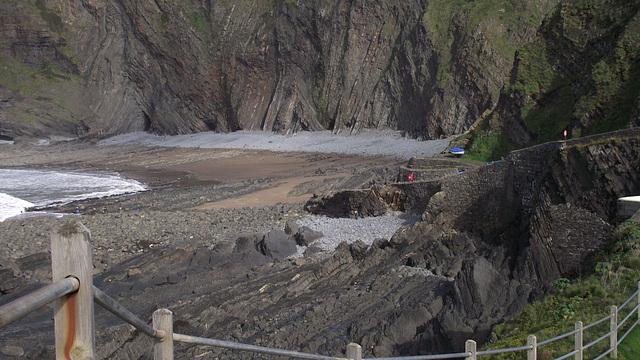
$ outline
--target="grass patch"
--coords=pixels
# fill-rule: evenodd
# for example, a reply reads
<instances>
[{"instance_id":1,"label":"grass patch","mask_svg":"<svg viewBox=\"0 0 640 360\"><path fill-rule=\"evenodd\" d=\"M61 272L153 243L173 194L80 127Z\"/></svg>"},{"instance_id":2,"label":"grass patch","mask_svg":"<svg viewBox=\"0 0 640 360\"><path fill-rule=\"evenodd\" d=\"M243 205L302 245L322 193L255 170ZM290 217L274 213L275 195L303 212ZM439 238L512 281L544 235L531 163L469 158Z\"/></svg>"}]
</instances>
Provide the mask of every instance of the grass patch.
<instances>
[{"instance_id":1,"label":"grass patch","mask_svg":"<svg viewBox=\"0 0 640 360\"><path fill-rule=\"evenodd\" d=\"M475 161L486 162L498 160L505 156L511 151L517 148L501 130L495 130L498 126L495 124L497 117L496 113L492 113L475 129L466 136L469 140L463 158Z\"/></svg>"},{"instance_id":2,"label":"grass patch","mask_svg":"<svg viewBox=\"0 0 640 360\"><path fill-rule=\"evenodd\" d=\"M576 321L582 321L584 325L592 323L609 314L611 304L618 306L637 290L640 273L636 265L640 264L640 224L629 221L620 224L607 249L597 256L592 274L576 280L558 279L554 284L555 294L542 301L531 304L518 316L494 327L491 342L487 348L495 349L524 346L529 333L536 335L539 342L573 330ZM553 359L573 351L573 335L539 348L538 353L540 359ZM638 359L637 352L640 348L637 344L640 340L640 332L635 330L634 335L623 342L625 359ZM592 342L609 331L609 321L603 323L584 331L584 345ZM606 339L585 351L585 358L593 358L608 349L609 341ZM522 359L523 353L498 354L494 359ZM634 308L634 300L619 312L618 323ZM633 322L629 320L618 333L620 337Z\"/></svg>"},{"instance_id":3,"label":"grass patch","mask_svg":"<svg viewBox=\"0 0 640 360\"><path fill-rule=\"evenodd\" d=\"M203 13L199 9L191 8L188 13L188 18L191 24L199 34L205 38L210 38L211 34L211 25Z\"/></svg>"},{"instance_id":4,"label":"grass patch","mask_svg":"<svg viewBox=\"0 0 640 360\"><path fill-rule=\"evenodd\" d=\"M521 121L531 139L524 147L561 139L563 130L568 129L574 138L627 128L635 113L640 92L640 34L634 30L636 20L631 19L640 8L640 1L626 2L615 0L596 0L590 1L562 2L550 12L536 39L517 51L515 58L516 72L510 84L506 86L502 95L514 99L512 105L520 105L520 119L511 119L512 123ZM499 132L507 134L500 118L495 118L490 130L476 133L471 141L478 146L478 153L488 159L507 150L509 145L492 138ZM500 116L515 116L510 109L504 112L498 111ZM490 137L487 139L475 139L475 137ZM610 50L604 51L603 46Z\"/></svg>"},{"instance_id":5,"label":"grass patch","mask_svg":"<svg viewBox=\"0 0 640 360\"><path fill-rule=\"evenodd\" d=\"M60 34L64 31L64 24L61 17L54 11L47 8L44 0L36 0L35 3L36 7L38 10L41 18L47 23L48 27L57 33Z\"/></svg>"},{"instance_id":6,"label":"grass patch","mask_svg":"<svg viewBox=\"0 0 640 360\"><path fill-rule=\"evenodd\" d=\"M535 102L530 102L526 107L522 109L522 118L530 133L535 136L535 141L539 143L551 141L560 139L564 129L570 128L570 123L571 115L574 109L575 97L570 87L565 86L558 89L554 92L555 96L552 96L553 102L544 106L537 107Z\"/></svg>"},{"instance_id":7,"label":"grass patch","mask_svg":"<svg viewBox=\"0 0 640 360\"><path fill-rule=\"evenodd\" d=\"M636 328L628 335L620 345L618 350L619 352L619 359L626 360L631 360L640 359L640 328Z\"/></svg>"},{"instance_id":8,"label":"grass patch","mask_svg":"<svg viewBox=\"0 0 640 360\"><path fill-rule=\"evenodd\" d=\"M60 70L53 64L49 62L42 62L40 68L34 69L29 67L0 52L0 68L4 69L3 76L0 77L0 85L15 94L17 100L14 106L8 109L8 117L13 122L18 122L30 126L37 126L51 119L56 119L68 122L78 122L83 116L76 116L77 107L70 106L69 101L75 102L82 92L82 79L80 75L66 73Z\"/></svg>"}]
</instances>

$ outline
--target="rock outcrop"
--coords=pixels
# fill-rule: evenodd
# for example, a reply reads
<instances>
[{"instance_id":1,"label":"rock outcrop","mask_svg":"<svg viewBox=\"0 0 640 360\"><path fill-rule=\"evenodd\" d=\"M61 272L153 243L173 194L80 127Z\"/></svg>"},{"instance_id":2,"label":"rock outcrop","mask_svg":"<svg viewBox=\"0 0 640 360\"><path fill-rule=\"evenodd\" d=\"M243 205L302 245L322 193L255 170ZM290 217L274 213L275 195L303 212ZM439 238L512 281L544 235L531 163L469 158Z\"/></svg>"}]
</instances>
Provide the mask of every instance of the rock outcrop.
<instances>
[{"instance_id":1,"label":"rock outcrop","mask_svg":"<svg viewBox=\"0 0 640 360\"><path fill-rule=\"evenodd\" d=\"M0 61L11 73L0 81L0 132L4 135L49 135L54 131L70 134L110 134L142 130L171 135L210 130L224 132L242 129L287 132L328 129L338 132L388 128L398 129L413 137L432 138L463 132L486 110L492 108L511 68L515 49L528 42L555 1L516 1L504 6L491 1L455 3L446 0L376 1L343 0L314 2L270 1L201 2L101 0L75 2L66 0L40 0L29 4L15 0L3 2L1 35L8 40L0 44Z\"/></svg>"}]
</instances>

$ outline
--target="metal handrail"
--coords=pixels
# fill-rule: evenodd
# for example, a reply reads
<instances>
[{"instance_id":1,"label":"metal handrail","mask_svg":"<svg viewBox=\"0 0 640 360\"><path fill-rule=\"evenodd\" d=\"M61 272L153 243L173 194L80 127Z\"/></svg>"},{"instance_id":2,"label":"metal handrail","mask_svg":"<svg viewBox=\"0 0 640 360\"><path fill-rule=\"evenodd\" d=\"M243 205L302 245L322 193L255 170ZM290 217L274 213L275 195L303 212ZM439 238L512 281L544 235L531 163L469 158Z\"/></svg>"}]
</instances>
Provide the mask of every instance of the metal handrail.
<instances>
[{"instance_id":1,"label":"metal handrail","mask_svg":"<svg viewBox=\"0 0 640 360\"><path fill-rule=\"evenodd\" d=\"M621 343L632 330L640 323L640 319L638 319L625 333L618 341L617 345L621 344Z\"/></svg>"},{"instance_id":2,"label":"metal handrail","mask_svg":"<svg viewBox=\"0 0 640 360\"><path fill-rule=\"evenodd\" d=\"M456 359L465 358L471 356L471 352L467 352L463 353L440 354L430 355L426 355L404 356L393 357L379 358L367 358L361 360L435 360Z\"/></svg>"},{"instance_id":3,"label":"metal handrail","mask_svg":"<svg viewBox=\"0 0 640 360\"><path fill-rule=\"evenodd\" d=\"M154 346L155 358L164 359L173 358L173 341L227 348L233 350L249 351L272 355L314 360L348 360L340 357L334 357L198 337L173 333L173 314L167 309L159 309L154 312L153 325L149 325L119 303L92 285L90 236L88 230L81 224L76 224L73 233L67 234L67 230L52 233L52 263L54 283L41 288L0 307L0 329L10 324L57 299L55 320L56 344L59 340L65 343L65 350L72 348L82 351L82 357L95 357L93 349L95 340L94 313L93 301L130 324L147 336L157 339ZM618 324L619 311L626 306L637 296L640 304L640 281L637 290L619 308L611 305L611 314L583 327L580 322L575 323L578 329L538 343L535 336L530 335L525 346L501 349L477 351L476 342L468 339L465 345L465 352L457 353L377 358L370 358L364 360L432 360L465 358L519 351L528 351L528 357L535 356L535 351L538 346L544 345L576 334L576 349L554 360L562 360L579 353L588 348L611 336L611 346L595 359L600 359L608 354L617 352L617 347L640 322L640 318L627 329L625 334L618 339L619 330L637 311L640 317L639 304ZM611 318L610 331L586 346L582 346L582 331L597 325ZM359 344L352 343L347 346L346 356L350 359L358 360L362 359L362 349ZM64 311L57 310L63 307Z\"/></svg>"},{"instance_id":4,"label":"metal handrail","mask_svg":"<svg viewBox=\"0 0 640 360\"><path fill-rule=\"evenodd\" d=\"M636 312L640 306L640 302L639 304L635 306L633 310L617 325L617 329L620 329L628 319L632 316L637 314Z\"/></svg>"},{"instance_id":5,"label":"metal handrail","mask_svg":"<svg viewBox=\"0 0 640 360\"><path fill-rule=\"evenodd\" d=\"M534 349L532 345L528 345L526 346L518 347L501 349L489 350L479 351L475 354L480 355L491 355L510 352L529 350L530 350Z\"/></svg>"},{"instance_id":6,"label":"metal handrail","mask_svg":"<svg viewBox=\"0 0 640 360\"><path fill-rule=\"evenodd\" d=\"M638 289L634 294L629 297L625 302L618 307L618 312L623 308L631 301L632 301L634 297L640 293L640 289Z\"/></svg>"},{"instance_id":7,"label":"metal handrail","mask_svg":"<svg viewBox=\"0 0 640 360\"><path fill-rule=\"evenodd\" d=\"M93 288L94 296L94 301L99 305L133 326L148 336L157 339L163 339L166 335L165 331L155 329L142 320L122 305L94 286Z\"/></svg>"},{"instance_id":8,"label":"metal handrail","mask_svg":"<svg viewBox=\"0 0 640 360\"><path fill-rule=\"evenodd\" d=\"M265 354L284 356L301 359L322 360L348 360L346 359L273 348L205 338L182 334L174 333L172 337L174 341L219 347L235 350L255 352ZM144 322L121 305L98 289L94 287L94 297L96 302L132 325L150 337L161 339L165 336L164 331L155 329ZM363 360L439 360L465 358L471 356L470 352L459 353L424 355L399 357L367 358ZM474 354L478 356L529 350L534 349L533 345L501 349L479 351ZM578 333L581 330L574 330L536 344L538 346L545 345ZM598 339L584 346L583 351L612 335L613 331L609 331ZM613 317L613 313L583 327L583 330L593 327ZM619 340L618 345L631 332L640 321L639 318ZM576 354L579 350L574 350L554 360L564 360ZM618 326L616 330L635 313L640 306L640 303L631 312ZM626 306L640 291L639 289L620 306ZM612 348L595 359L600 359L614 350Z\"/></svg>"},{"instance_id":9,"label":"metal handrail","mask_svg":"<svg viewBox=\"0 0 640 360\"><path fill-rule=\"evenodd\" d=\"M208 345L233 349L258 352L269 354L280 355L308 359L340 359L318 355L301 353L258 346L241 344L225 341L202 338L180 334L174 334L174 341L186 342L203 345ZM459 353L425 355L398 357L372 358L367 358L363 360L431 360L465 358L473 355L469 352ZM477 356L488 355L519 351L532 350L535 346L529 345L519 347L479 351L475 353ZM538 343L537 346L545 345L578 333L581 330L574 330L555 337ZM612 318L614 314L610 314L594 322L583 327L583 331ZM613 331L609 332L592 342L582 347L585 350L612 335ZM564 360L578 353L578 350L574 350L554 360ZM626 306L640 291L639 289L625 301L620 307ZM640 318L621 338L618 343L622 341L640 321ZM618 328L640 307L639 303L622 322ZM614 349L610 349L600 356L596 359L599 359L610 353Z\"/></svg>"},{"instance_id":10,"label":"metal handrail","mask_svg":"<svg viewBox=\"0 0 640 360\"><path fill-rule=\"evenodd\" d=\"M177 333L173 333L173 340L180 342L226 348L236 350L246 351L267 354L285 356L301 359L322 360L348 360L345 358L340 358L318 355L286 350L277 349L266 347L238 343L227 341L217 340L192 336Z\"/></svg>"},{"instance_id":11,"label":"metal handrail","mask_svg":"<svg viewBox=\"0 0 640 360\"><path fill-rule=\"evenodd\" d=\"M609 354L613 351L613 348L611 348L609 349L603 353L598 356L599 357L594 358L594 360L599 360L603 358Z\"/></svg>"},{"instance_id":12,"label":"metal handrail","mask_svg":"<svg viewBox=\"0 0 640 360\"><path fill-rule=\"evenodd\" d=\"M563 360L568 358L578 353L580 351L576 350L573 350L573 351L566 354L558 358L554 359L555 360Z\"/></svg>"},{"instance_id":13,"label":"metal handrail","mask_svg":"<svg viewBox=\"0 0 640 360\"><path fill-rule=\"evenodd\" d=\"M609 315L605 317L590 324L584 326L583 329L584 330L588 329L597 325L609 319L614 315L610 314Z\"/></svg>"},{"instance_id":14,"label":"metal handrail","mask_svg":"<svg viewBox=\"0 0 640 360\"><path fill-rule=\"evenodd\" d=\"M78 278L70 277L46 286L0 307L0 329L55 300L66 295L76 292L80 286ZM247 351L302 359L319 360L347 360L347 359L266 347L198 337L174 333L172 337L174 341L219 347L235 350ZM94 302L111 312L136 328L146 335L153 338L162 339L166 337L166 333L162 330L156 330L119 303L94 286L93 288ZM425 355L398 357L370 358L363 360L438 360L464 358L473 355L469 352L457 353ZM479 351L474 354L478 356L530 350L535 346L528 345L520 347ZM541 342L536 345L541 346L567 337L576 334L580 330L574 330ZM613 331L609 331L598 339L584 346L585 350L612 335ZM639 303L617 326L616 330L621 328L624 323L638 311ZM584 330L597 325L611 318L614 314L611 314L583 327ZM639 318L616 343L620 344L640 322ZM579 351L574 350L554 360L565 360ZM610 348L593 360L600 359L612 352L614 348ZM636 292L620 306L626 306L640 291Z\"/></svg>"},{"instance_id":15,"label":"metal handrail","mask_svg":"<svg viewBox=\"0 0 640 360\"><path fill-rule=\"evenodd\" d=\"M605 334L599 338L586 345L583 346L584 351L585 350L596 344L610 336L613 332L614 331L609 331L609 332Z\"/></svg>"},{"instance_id":16,"label":"metal handrail","mask_svg":"<svg viewBox=\"0 0 640 360\"><path fill-rule=\"evenodd\" d=\"M362 360L439 360L452 359L465 358L473 355L469 352L465 352L463 353L454 353L444 354L424 355L412 356L396 357L374 358L366 358Z\"/></svg>"},{"instance_id":17,"label":"metal handrail","mask_svg":"<svg viewBox=\"0 0 640 360\"><path fill-rule=\"evenodd\" d=\"M19 298L0 307L0 328L8 325L61 297L78 291L80 284L78 279L74 277L69 277L41 288Z\"/></svg>"},{"instance_id":18,"label":"metal handrail","mask_svg":"<svg viewBox=\"0 0 640 360\"><path fill-rule=\"evenodd\" d=\"M555 341L560 340L564 338L575 334L579 332L579 330L575 330L568 332L558 336L537 343L538 346L542 346Z\"/></svg>"}]
</instances>

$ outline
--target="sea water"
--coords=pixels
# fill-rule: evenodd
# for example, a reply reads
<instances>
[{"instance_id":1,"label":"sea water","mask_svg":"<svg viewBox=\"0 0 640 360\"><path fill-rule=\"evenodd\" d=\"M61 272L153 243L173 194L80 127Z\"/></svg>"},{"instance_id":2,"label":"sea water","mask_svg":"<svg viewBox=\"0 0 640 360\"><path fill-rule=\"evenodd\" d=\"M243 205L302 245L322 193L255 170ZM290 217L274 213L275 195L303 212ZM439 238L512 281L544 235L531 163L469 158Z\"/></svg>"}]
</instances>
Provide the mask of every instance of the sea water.
<instances>
[{"instance_id":1,"label":"sea water","mask_svg":"<svg viewBox=\"0 0 640 360\"><path fill-rule=\"evenodd\" d=\"M83 172L75 171L53 170L7 169L0 169L0 221L25 213L27 208L41 208L49 206L63 204L83 199L104 197L138 192L146 190L145 185L133 179L126 179L117 174L111 173Z\"/></svg>"}]
</instances>

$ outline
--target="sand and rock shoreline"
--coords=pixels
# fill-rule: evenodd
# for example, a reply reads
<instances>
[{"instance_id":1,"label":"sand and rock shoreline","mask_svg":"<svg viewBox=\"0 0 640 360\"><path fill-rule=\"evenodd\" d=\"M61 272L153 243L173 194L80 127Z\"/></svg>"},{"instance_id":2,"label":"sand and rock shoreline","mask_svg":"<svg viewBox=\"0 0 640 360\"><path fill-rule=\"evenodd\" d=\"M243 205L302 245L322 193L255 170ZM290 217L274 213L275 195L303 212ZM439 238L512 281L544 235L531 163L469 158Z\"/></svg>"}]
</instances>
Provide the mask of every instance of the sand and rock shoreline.
<instances>
[{"instance_id":1,"label":"sand and rock shoreline","mask_svg":"<svg viewBox=\"0 0 640 360\"><path fill-rule=\"evenodd\" d=\"M122 176L135 179L149 186L149 191L129 195L85 200L46 209L51 212L68 214L88 227L92 233L95 273L99 274L137 254L156 248L208 246L244 233L265 233L274 229L283 229L287 221L300 219L306 215L303 205L312 195L336 189L365 187L392 181L402 160L379 156L366 156L332 153L278 152L256 149L236 149L200 148L202 139L194 144L192 136L181 142L174 139L170 147L153 144L131 144L133 138L125 136L123 140L109 140L98 143L90 141L62 141L46 143L23 140L15 144L3 144L0 154L0 167L80 170L117 172ZM48 271L21 271L15 263L31 257L42 257L48 252L49 232L63 220L54 217L42 216L0 222L0 257L3 268L12 268L25 282L48 281ZM247 141L257 146L255 133L242 143L233 135L234 142L223 142L230 146L245 147ZM273 146L273 135L265 134L265 146ZM398 138L397 149L403 144L416 145ZM362 232L351 222L349 232ZM401 220L392 220L390 226L400 226ZM302 149L304 139L299 136L297 146ZM289 149L297 149L293 140L287 145ZM443 147L439 140L435 148ZM381 151L389 147L386 141Z\"/></svg>"},{"instance_id":2,"label":"sand and rock shoreline","mask_svg":"<svg viewBox=\"0 0 640 360\"><path fill-rule=\"evenodd\" d=\"M594 143L592 139L583 139L591 145L553 143L517 151L498 163L455 172L440 171L451 159L425 159L408 164L396 159L333 154L286 153L193 148L158 148L132 145L100 147L81 143L51 144L45 149L18 145L0 156L0 166L42 166L124 171L147 177L155 190L124 197L93 200L80 204L83 221L93 233L96 258L94 284L147 320L155 309L166 307L175 313L174 326L179 333L341 357L348 342L360 343L367 358L462 351L466 339L486 342L495 324L522 311L528 302L545 297L555 279L581 271L592 253L606 244L615 210L610 202L620 196L611 192L637 193L638 140L636 135ZM420 222L396 231L393 237L339 244L334 251L307 254L297 259L269 256L270 245L286 232L279 229L288 221L304 214L300 197L331 189L365 187L393 182L364 191L344 191L308 202L338 212L337 199L351 207L353 199L372 205L375 214L381 201L389 205L419 203ZM7 254L0 270L1 302L48 282L47 228L57 221L52 219L31 219L0 223L1 242L12 247L17 239L34 238L20 256ZM152 341L103 312L97 314L99 351L96 358L121 359L147 359ZM0 347L22 345L30 359L47 359L52 350L51 313L45 309L1 336ZM182 358L227 359L240 357L231 351L180 344L175 351ZM395 182L399 167L428 169L430 163L442 178L410 182ZM594 188L606 196L588 196ZM566 203L554 204L551 199L565 199ZM367 208L350 208L369 214ZM257 232L262 225L268 233Z\"/></svg>"}]
</instances>

